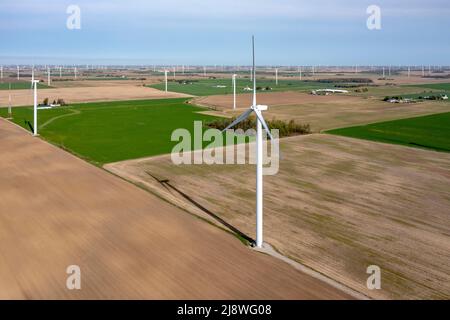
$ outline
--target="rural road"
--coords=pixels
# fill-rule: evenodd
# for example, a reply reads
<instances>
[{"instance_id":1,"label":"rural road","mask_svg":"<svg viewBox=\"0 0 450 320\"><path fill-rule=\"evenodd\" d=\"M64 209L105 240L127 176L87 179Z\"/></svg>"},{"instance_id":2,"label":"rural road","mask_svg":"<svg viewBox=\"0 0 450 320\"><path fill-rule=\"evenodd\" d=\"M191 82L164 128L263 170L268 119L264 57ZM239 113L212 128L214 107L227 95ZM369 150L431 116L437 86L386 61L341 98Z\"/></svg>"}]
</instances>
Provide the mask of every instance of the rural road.
<instances>
[{"instance_id":1,"label":"rural road","mask_svg":"<svg viewBox=\"0 0 450 320\"><path fill-rule=\"evenodd\" d=\"M192 216L135 186L79 159L72 155L30 135L18 127L0 118L0 299L297 299L350 299L348 295L318 280L296 270L284 262L248 249L233 236ZM66 285L68 265L78 265L81 270L81 290L67 290Z\"/></svg>"}]
</instances>

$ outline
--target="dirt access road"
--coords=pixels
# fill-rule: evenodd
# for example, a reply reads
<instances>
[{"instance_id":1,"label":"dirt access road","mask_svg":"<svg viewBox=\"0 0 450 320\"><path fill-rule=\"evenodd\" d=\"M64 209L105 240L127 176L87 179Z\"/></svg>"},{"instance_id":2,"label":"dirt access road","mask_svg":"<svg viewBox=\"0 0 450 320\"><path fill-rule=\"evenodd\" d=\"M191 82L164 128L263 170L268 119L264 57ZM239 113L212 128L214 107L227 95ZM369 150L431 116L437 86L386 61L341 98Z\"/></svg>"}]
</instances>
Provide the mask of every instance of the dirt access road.
<instances>
[{"instance_id":1,"label":"dirt access road","mask_svg":"<svg viewBox=\"0 0 450 320\"><path fill-rule=\"evenodd\" d=\"M284 262L246 248L237 238L177 208L139 188L99 168L93 166L29 134L20 128L0 118L0 298L7 299L200 299L348 299L348 295L296 270ZM81 269L81 290L67 290L66 285L68 265L78 265Z\"/></svg>"}]
</instances>

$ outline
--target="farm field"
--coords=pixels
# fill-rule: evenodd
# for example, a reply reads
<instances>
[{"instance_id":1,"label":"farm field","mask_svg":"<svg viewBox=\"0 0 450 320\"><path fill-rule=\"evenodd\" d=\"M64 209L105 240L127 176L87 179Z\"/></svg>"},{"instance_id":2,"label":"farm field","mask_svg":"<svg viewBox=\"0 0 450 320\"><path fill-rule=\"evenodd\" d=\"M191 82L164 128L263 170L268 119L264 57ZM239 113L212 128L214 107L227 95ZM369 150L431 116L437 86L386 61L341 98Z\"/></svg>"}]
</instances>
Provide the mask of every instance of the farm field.
<instances>
[{"instance_id":1,"label":"farm field","mask_svg":"<svg viewBox=\"0 0 450 320\"><path fill-rule=\"evenodd\" d=\"M235 237L198 219L131 184L83 161L39 139L34 138L16 126L0 118L0 144L2 148L0 167L0 232L2 244L0 248L0 299L7 299L245 299L352 299L348 295L277 260L244 247ZM65 269L75 263L83 270L82 290L67 290Z\"/></svg>"},{"instance_id":2,"label":"farm field","mask_svg":"<svg viewBox=\"0 0 450 320\"><path fill-rule=\"evenodd\" d=\"M64 108L44 110L39 110L38 116L39 132L45 139L84 158L99 164L160 154L170 153L174 145L178 143L170 141L173 130L180 128L185 128L192 132L194 121L209 121L215 119L215 117L198 113L204 109L186 103L186 98L176 99L142 100L76 104ZM29 130L25 120L33 122L33 111L31 107L14 108L13 112L14 122ZM6 117L8 109L2 108L0 112L0 116Z\"/></svg>"},{"instance_id":3,"label":"farm field","mask_svg":"<svg viewBox=\"0 0 450 320\"><path fill-rule=\"evenodd\" d=\"M423 88L430 89L438 90L443 91L450 92L450 83L430 83L426 84L423 84L411 85L411 87Z\"/></svg>"},{"instance_id":4,"label":"farm field","mask_svg":"<svg viewBox=\"0 0 450 320\"><path fill-rule=\"evenodd\" d=\"M396 119L436 113L450 112L450 103L443 101L427 101L411 104L393 104L384 102L379 99L358 97L342 95L316 96L299 92L278 92L257 95L257 103L266 104L270 107L264 114L266 119L294 120L300 123L309 123L313 132L318 132L329 129ZM232 96L226 95L193 98L192 103L213 109L207 114L218 115L226 115L230 116L239 114L245 108L251 105L251 94L245 94L237 96L237 107L241 110L232 110Z\"/></svg>"},{"instance_id":5,"label":"farm field","mask_svg":"<svg viewBox=\"0 0 450 320\"><path fill-rule=\"evenodd\" d=\"M11 90L18 90L31 89L31 82L29 81L11 81L10 83L8 82L0 82L0 90L4 90L8 91L9 90L9 86L11 83ZM42 83L38 83L38 89L46 89L53 88Z\"/></svg>"},{"instance_id":6,"label":"farm field","mask_svg":"<svg viewBox=\"0 0 450 320\"><path fill-rule=\"evenodd\" d=\"M233 90L232 83L230 74L230 79L210 79L192 80L186 79L187 81L195 81L191 83L185 84L177 82L185 79L180 79L168 81L168 91L177 92L198 96L202 96L228 94L232 94ZM287 91L295 91L293 90L303 91L322 88L328 88L333 86L333 84L310 82L295 80L280 80L277 86L274 80L262 79L258 79L257 86L263 88L269 87L271 88L270 92ZM249 78L237 78L236 89L237 94L247 92L243 89L247 87L252 88L252 83ZM161 90L165 90L165 82L151 85L151 87ZM261 93L266 92L261 90L257 91ZM224 87L216 87L218 86L226 86ZM170 80L170 74L168 76Z\"/></svg>"},{"instance_id":7,"label":"farm field","mask_svg":"<svg viewBox=\"0 0 450 320\"><path fill-rule=\"evenodd\" d=\"M450 152L450 112L431 115L371 124L346 128L343 128L327 131L327 133L362 139L377 141L431 149L439 151L443 151Z\"/></svg>"},{"instance_id":8,"label":"farm field","mask_svg":"<svg viewBox=\"0 0 450 320\"><path fill-rule=\"evenodd\" d=\"M188 97L188 95L171 92L167 93L140 85L135 83L127 84L124 82L117 80L115 84L114 81L72 81L60 82L55 86L67 86L65 87L50 88L43 91L38 90L38 101L41 102L47 97L51 101L61 98L68 104L84 102L107 101L147 99L154 99ZM33 104L33 94L28 85L28 90L16 90L11 93L12 99L12 106L27 106ZM9 94L8 90L0 90L0 106L7 106L9 102Z\"/></svg>"},{"instance_id":9,"label":"farm field","mask_svg":"<svg viewBox=\"0 0 450 320\"><path fill-rule=\"evenodd\" d=\"M394 145L385 145L333 135L313 134L281 139L280 144L282 155L279 174L265 177L264 215L266 240L285 255L373 298L380 299L450 299L450 254L448 250L450 227L448 216L450 209L450 154ZM248 236L254 239L255 219L255 167L250 165L221 166L217 165L174 165L168 155L152 158L127 161L105 165L106 169L146 188L153 193L203 218L212 213ZM370 265L379 265L382 271L382 290L366 290L366 268ZM210 216L211 221L221 225L215 218Z\"/></svg>"}]
</instances>

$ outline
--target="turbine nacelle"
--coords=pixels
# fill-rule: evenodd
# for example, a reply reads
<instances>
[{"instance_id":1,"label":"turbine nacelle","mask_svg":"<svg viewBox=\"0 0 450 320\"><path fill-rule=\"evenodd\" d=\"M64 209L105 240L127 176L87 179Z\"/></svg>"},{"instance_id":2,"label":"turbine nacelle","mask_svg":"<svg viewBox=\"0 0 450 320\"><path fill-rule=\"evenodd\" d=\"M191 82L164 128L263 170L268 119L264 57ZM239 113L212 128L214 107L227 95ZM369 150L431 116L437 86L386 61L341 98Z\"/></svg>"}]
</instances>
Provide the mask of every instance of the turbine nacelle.
<instances>
[{"instance_id":1,"label":"turbine nacelle","mask_svg":"<svg viewBox=\"0 0 450 320\"><path fill-rule=\"evenodd\" d=\"M257 106L252 107L254 106L250 107L254 110L264 111L268 110L268 106L266 105L255 105Z\"/></svg>"}]
</instances>

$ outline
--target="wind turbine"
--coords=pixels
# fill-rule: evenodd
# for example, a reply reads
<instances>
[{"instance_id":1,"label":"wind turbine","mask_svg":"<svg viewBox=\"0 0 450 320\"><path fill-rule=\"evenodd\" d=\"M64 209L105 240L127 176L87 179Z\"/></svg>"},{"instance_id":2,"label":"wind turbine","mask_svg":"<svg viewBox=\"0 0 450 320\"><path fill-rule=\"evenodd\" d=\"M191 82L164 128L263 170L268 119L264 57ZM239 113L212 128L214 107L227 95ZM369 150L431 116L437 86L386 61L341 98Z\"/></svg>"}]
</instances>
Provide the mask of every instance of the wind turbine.
<instances>
[{"instance_id":1,"label":"wind turbine","mask_svg":"<svg viewBox=\"0 0 450 320\"><path fill-rule=\"evenodd\" d=\"M34 123L33 127L34 133L33 131L33 136L37 136L38 135L37 124L37 82L38 84L39 80L32 80L32 85L34 88Z\"/></svg>"},{"instance_id":2,"label":"wind turbine","mask_svg":"<svg viewBox=\"0 0 450 320\"><path fill-rule=\"evenodd\" d=\"M256 153L257 164L256 165L256 246L261 249L263 242L263 126L271 140L274 140L267 125L261 113L269 108L265 105L257 105L256 100L256 83L254 43L254 36L252 36L253 69L253 99L252 106L246 111L238 117L227 127L223 131L227 130L241 122L250 116L254 112L257 118Z\"/></svg>"},{"instance_id":3,"label":"wind turbine","mask_svg":"<svg viewBox=\"0 0 450 320\"><path fill-rule=\"evenodd\" d=\"M11 90L11 83L9 83L9 96L8 113L8 119L12 119L12 107Z\"/></svg>"},{"instance_id":4,"label":"wind turbine","mask_svg":"<svg viewBox=\"0 0 450 320\"><path fill-rule=\"evenodd\" d=\"M35 80L34 75L34 67L33 65L31 72L32 70L31 75L31 88L33 88L33 81Z\"/></svg>"},{"instance_id":5,"label":"wind turbine","mask_svg":"<svg viewBox=\"0 0 450 320\"><path fill-rule=\"evenodd\" d=\"M48 86L52 85L51 84L51 72L49 66L47 69L48 76L48 80L47 83L48 81Z\"/></svg>"},{"instance_id":6,"label":"wind turbine","mask_svg":"<svg viewBox=\"0 0 450 320\"><path fill-rule=\"evenodd\" d=\"M426 76L425 75L425 70L423 64L422 66L422 77Z\"/></svg>"},{"instance_id":7,"label":"wind turbine","mask_svg":"<svg viewBox=\"0 0 450 320\"><path fill-rule=\"evenodd\" d=\"M299 73L299 79L301 82L302 78L302 68L300 65L298 69Z\"/></svg>"},{"instance_id":8,"label":"wind turbine","mask_svg":"<svg viewBox=\"0 0 450 320\"><path fill-rule=\"evenodd\" d=\"M0 77L3 81L3 66L0 66Z\"/></svg>"},{"instance_id":9,"label":"wind turbine","mask_svg":"<svg viewBox=\"0 0 450 320\"><path fill-rule=\"evenodd\" d=\"M385 78L385 67L383 66L382 70L383 78Z\"/></svg>"},{"instance_id":10,"label":"wind turbine","mask_svg":"<svg viewBox=\"0 0 450 320\"><path fill-rule=\"evenodd\" d=\"M167 70L163 71L165 72L165 90L166 94L168 90L168 84L167 75L168 71Z\"/></svg>"},{"instance_id":11,"label":"wind turbine","mask_svg":"<svg viewBox=\"0 0 450 320\"><path fill-rule=\"evenodd\" d=\"M20 80L20 68L17 64L17 80Z\"/></svg>"},{"instance_id":12,"label":"wind turbine","mask_svg":"<svg viewBox=\"0 0 450 320\"><path fill-rule=\"evenodd\" d=\"M276 85L278 85L278 68L276 68L275 71L275 77Z\"/></svg>"},{"instance_id":13,"label":"wind turbine","mask_svg":"<svg viewBox=\"0 0 450 320\"><path fill-rule=\"evenodd\" d=\"M232 76L233 95L233 109L236 109L236 76L238 75L234 74Z\"/></svg>"},{"instance_id":14,"label":"wind turbine","mask_svg":"<svg viewBox=\"0 0 450 320\"><path fill-rule=\"evenodd\" d=\"M62 78L62 68L60 65L59 70L59 78Z\"/></svg>"},{"instance_id":15,"label":"wind turbine","mask_svg":"<svg viewBox=\"0 0 450 320\"><path fill-rule=\"evenodd\" d=\"M410 77L410 73L411 69L410 71L410 66L408 66L408 78Z\"/></svg>"}]
</instances>

